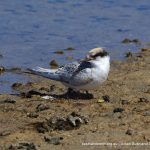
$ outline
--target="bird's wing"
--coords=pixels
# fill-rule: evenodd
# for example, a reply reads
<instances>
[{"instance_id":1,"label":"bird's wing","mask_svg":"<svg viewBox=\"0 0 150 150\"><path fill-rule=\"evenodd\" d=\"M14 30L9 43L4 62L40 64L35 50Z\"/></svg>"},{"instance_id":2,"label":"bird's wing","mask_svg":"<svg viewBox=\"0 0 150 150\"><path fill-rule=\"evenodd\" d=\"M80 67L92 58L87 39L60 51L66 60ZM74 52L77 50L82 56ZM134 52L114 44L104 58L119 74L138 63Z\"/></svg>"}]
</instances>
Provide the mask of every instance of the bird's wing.
<instances>
[{"instance_id":1,"label":"bird's wing","mask_svg":"<svg viewBox=\"0 0 150 150\"><path fill-rule=\"evenodd\" d=\"M74 73L73 74L70 80L70 84L74 86L78 86L85 85L93 81L92 74L92 68L94 67L92 63L90 62L82 62L78 67Z\"/></svg>"}]
</instances>

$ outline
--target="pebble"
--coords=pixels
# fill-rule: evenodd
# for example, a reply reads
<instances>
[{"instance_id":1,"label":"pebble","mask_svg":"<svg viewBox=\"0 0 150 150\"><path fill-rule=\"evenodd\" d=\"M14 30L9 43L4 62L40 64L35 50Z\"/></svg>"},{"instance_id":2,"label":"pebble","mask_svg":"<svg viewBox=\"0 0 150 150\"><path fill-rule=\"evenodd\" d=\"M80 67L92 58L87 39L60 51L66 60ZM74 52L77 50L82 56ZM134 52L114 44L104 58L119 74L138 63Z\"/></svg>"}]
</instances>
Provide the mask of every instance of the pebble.
<instances>
[{"instance_id":1,"label":"pebble","mask_svg":"<svg viewBox=\"0 0 150 150\"><path fill-rule=\"evenodd\" d=\"M46 104L39 104L36 108L36 112L43 111L49 109L49 106Z\"/></svg>"},{"instance_id":2,"label":"pebble","mask_svg":"<svg viewBox=\"0 0 150 150\"><path fill-rule=\"evenodd\" d=\"M128 129L126 132L127 135L136 135L137 133L137 131L133 129Z\"/></svg>"},{"instance_id":3,"label":"pebble","mask_svg":"<svg viewBox=\"0 0 150 150\"><path fill-rule=\"evenodd\" d=\"M15 150L19 149L26 150L37 150L35 145L33 144L35 143L29 143L25 142L23 143L15 144L11 144L8 148L8 150Z\"/></svg>"},{"instance_id":4,"label":"pebble","mask_svg":"<svg viewBox=\"0 0 150 150\"><path fill-rule=\"evenodd\" d=\"M72 130L78 128L83 124L87 124L89 121L87 117L83 116L80 115L74 112L71 113L71 114L65 117L61 117L55 116L51 118L46 120L47 121L41 122L36 124L36 128L38 132L43 133L50 131L57 130L65 130L63 131Z\"/></svg>"},{"instance_id":5,"label":"pebble","mask_svg":"<svg viewBox=\"0 0 150 150\"><path fill-rule=\"evenodd\" d=\"M75 50L75 49L71 47L67 47L69 48L66 48L66 50L70 51Z\"/></svg>"},{"instance_id":6,"label":"pebble","mask_svg":"<svg viewBox=\"0 0 150 150\"><path fill-rule=\"evenodd\" d=\"M150 111L145 111L143 115L146 116L150 116Z\"/></svg>"},{"instance_id":7,"label":"pebble","mask_svg":"<svg viewBox=\"0 0 150 150\"><path fill-rule=\"evenodd\" d=\"M60 50L53 52L56 54L64 54L64 51Z\"/></svg>"},{"instance_id":8,"label":"pebble","mask_svg":"<svg viewBox=\"0 0 150 150\"><path fill-rule=\"evenodd\" d=\"M105 95L101 97L103 98L105 102L110 102L110 97L108 95Z\"/></svg>"},{"instance_id":9,"label":"pebble","mask_svg":"<svg viewBox=\"0 0 150 150\"><path fill-rule=\"evenodd\" d=\"M124 105L128 105L129 104L128 100L121 100L121 104Z\"/></svg>"},{"instance_id":10,"label":"pebble","mask_svg":"<svg viewBox=\"0 0 150 150\"><path fill-rule=\"evenodd\" d=\"M125 110L122 108L115 108L113 111L114 113L123 112Z\"/></svg>"},{"instance_id":11,"label":"pebble","mask_svg":"<svg viewBox=\"0 0 150 150\"><path fill-rule=\"evenodd\" d=\"M12 99L7 99L2 102L7 103L15 104L16 102L16 100Z\"/></svg>"},{"instance_id":12,"label":"pebble","mask_svg":"<svg viewBox=\"0 0 150 150\"><path fill-rule=\"evenodd\" d=\"M22 86L22 83L13 83L11 87L14 89L16 89Z\"/></svg>"},{"instance_id":13,"label":"pebble","mask_svg":"<svg viewBox=\"0 0 150 150\"><path fill-rule=\"evenodd\" d=\"M63 140L63 137L52 137L44 136L44 139L47 143L57 145L61 144L61 142L59 141Z\"/></svg>"},{"instance_id":14,"label":"pebble","mask_svg":"<svg viewBox=\"0 0 150 150\"><path fill-rule=\"evenodd\" d=\"M1 133L0 131L0 136L6 136L11 134L11 132L9 131L2 131Z\"/></svg>"},{"instance_id":15,"label":"pebble","mask_svg":"<svg viewBox=\"0 0 150 150\"><path fill-rule=\"evenodd\" d=\"M142 97L141 99L140 97L138 102L143 102L148 103L150 101L146 98Z\"/></svg>"},{"instance_id":16,"label":"pebble","mask_svg":"<svg viewBox=\"0 0 150 150\"><path fill-rule=\"evenodd\" d=\"M27 113L27 116L31 118L36 118L40 115L37 114L37 112L30 112L32 113Z\"/></svg>"}]
</instances>

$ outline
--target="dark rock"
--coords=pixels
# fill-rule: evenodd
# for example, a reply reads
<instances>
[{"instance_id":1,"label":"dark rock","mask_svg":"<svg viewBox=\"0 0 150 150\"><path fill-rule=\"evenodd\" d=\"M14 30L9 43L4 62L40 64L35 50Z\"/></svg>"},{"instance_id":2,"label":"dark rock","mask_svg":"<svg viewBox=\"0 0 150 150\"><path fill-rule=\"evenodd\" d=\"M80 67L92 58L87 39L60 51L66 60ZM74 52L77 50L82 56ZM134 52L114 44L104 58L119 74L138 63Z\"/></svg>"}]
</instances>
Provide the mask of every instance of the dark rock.
<instances>
[{"instance_id":1,"label":"dark rock","mask_svg":"<svg viewBox=\"0 0 150 150\"><path fill-rule=\"evenodd\" d=\"M129 104L128 100L121 100L121 104L124 105L128 105Z\"/></svg>"},{"instance_id":2,"label":"dark rock","mask_svg":"<svg viewBox=\"0 0 150 150\"><path fill-rule=\"evenodd\" d=\"M110 102L110 97L107 95L101 97L103 98L105 102Z\"/></svg>"},{"instance_id":3,"label":"dark rock","mask_svg":"<svg viewBox=\"0 0 150 150\"><path fill-rule=\"evenodd\" d=\"M13 145L15 144L11 144L8 148L8 150L15 150L19 149L26 150L37 150L35 145L33 144L35 143L21 143L17 144Z\"/></svg>"},{"instance_id":4,"label":"dark rock","mask_svg":"<svg viewBox=\"0 0 150 150\"><path fill-rule=\"evenodd\" d=\"M2 131L1 133L0 131L0 136L6 136L11 134L11 132L9 131Z\"/></svg>"},{"instance_id":5,"label":"dark rock","mask_svg":"<svg viewBox=\"0 0 150 150\"><path fill-rule=\"evenodd\" d=\"M37 112L30 112L32 113L28 113L27 116L31 118L36 118L40 115L37 114Z\"/></svg>"},{"instance_id":6,"label":"dark rock","mask_svg":"<svg viewBox=\"0 0 150 150\"><path fill-rule=\"evenodd\" d=\"M138 102L142 102L147 103L150 101L146 98L142 97L141 99L140 97Z\"/></svg>"},{"instance_id":7,"label":"dark rock","mask_svg":"<svg viewBox=\"0 0 150 150\"><path fill-rule=\"evenodd\" d=\"M123 112L125 110L122 108L115 108L113 111L114 113Z\"/></svg>"},{"instance_id":8,"label":"dark rock","mask_svg":"<svg viewBox=\"0 0 150 150\"><path fill-rule=\"evenodd\" d=\"M137 131L133 129L128 129L126 132L127 135L136 135L137 133Z\"/></svg>"},{"instance_id":9,"label":"dark rock","mask_svg":"<svg viewBox=\"0 0 150 150\"><path fill-rule=\"evenodd\" d=\"M49 106L46 104L39 104L36 108L36 112L43 111L49 109Z\"/></svg>"},{"instance_id":10,"label":"dark rock","mask_svg":"<svg viewBox=\"0 0 150 150\"><path fill-rule=\"evenodd\" d=\"M44 139L47 143L57 145L61 144L61 142L59 141L63 140L63 137L50 137L44 136Z\"/></svg>"},{"instance_id":11,"label":"dark rock","mask_svg":"<svg viewBox=\"0 0 150 150\"><path fill-rule=\"evenodd\" d=\"M125 38L122 42L122 43L127 44L132 42L132 40Z\"/></svg>"},{"instance_id":12,"label":"dark rock","mask_svg":"<svg viewBox=\"0 0 150 150\"><path fill-rule=\"evenodd\" d=\"M0 58L3 58L3 56L4 55L0 54Z\"/></svg>"},{"instance_id":13,"label":"dark rock","mask_svg":"<svg viewBox=\"0 0 150 150\"><path fill-rule=\"evenodd\" d=\"M49 131L58 130L71 130L79 128L81 125L82 124L87 124L88 122L88 118L77 114L77 113L74 112L69 115L65 117L53 117L49 119L44 122L41 122L36 124L36 129L39 131L37 132L44 133Z\"/></svg>"},{"instance_id":14,"label":"dark rock","mask_svg":"<svg viewBox=\"0 0 150 150\"><path fill-rule=\"evenodd\" d=\"M66 50L70 51L75 50L75 49L71 47L67 47L69 48L66 48Z\"/></svg>"},{"instance_id":15,"label":"dark rock","mask_svg":"<svg viewBox=\"0 0 150 150\"><path fill-rule=\"evenodd\" d=\"M150 116L150 111L145 111L143 115L146 116Z\"/></svg>"},{"instance_id":16,"label":"dark rock","mask_svg":"<svg viewBox=\"0 0 150 150\"><path fill-rule=\"evenodd\" d=\"M12 99L7 99L2 102L6 103L10 103L12 104L16 103L16 100Z\"/></svg>"},{"instance_id":17,"label":"dark rock","mask_svg":"<svg viewBox=\"0 0 150 150\"><path fill-rule=\"evenodd\" d=\"M53 52L56 54L64 54L64 51L60 50Z\"/></svg>"},{"instance_id":18,"label":"dark rock","mask_svg":"<svg viewBox=\"0 0 150 150\"><path fill-rule=\"evenodd\" d=\"M128 52L125 54L126 55L124 56L128 58L133 56L134 55L130 52Z\"/></svg>"},{"instance_id":19,"label":"dark rock","mask_svg":"<svg viewBox=\"0 0 150 150\"><path fill-rule=\"evenodd\" d=\"M14 85L13 83L11 87L14 89L16 89L22 86L22 83L14 83Z\"/></svg>"}]
</instances>

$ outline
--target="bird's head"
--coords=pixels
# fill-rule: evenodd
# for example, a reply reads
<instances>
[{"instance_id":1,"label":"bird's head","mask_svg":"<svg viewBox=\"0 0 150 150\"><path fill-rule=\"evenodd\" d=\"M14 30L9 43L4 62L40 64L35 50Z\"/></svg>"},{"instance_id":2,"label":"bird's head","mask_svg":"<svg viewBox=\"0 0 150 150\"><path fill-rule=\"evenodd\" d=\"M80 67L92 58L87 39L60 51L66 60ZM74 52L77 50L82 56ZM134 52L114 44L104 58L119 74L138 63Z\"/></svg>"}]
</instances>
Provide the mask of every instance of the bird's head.
<instances>
[{"instance_id":1,"label":"bird's head","mask_svg":"<svg viewBox=\"0 0 150 150\"><path fill-rule=\"evenodd\" d=\"M98 58L102 58L106 56L108 56L108 52L107 52L102 48L95 48L91 50L90 50L86 56L85 60L87 61L92 60L96 60Z\"/></svg>"}]
</instances>

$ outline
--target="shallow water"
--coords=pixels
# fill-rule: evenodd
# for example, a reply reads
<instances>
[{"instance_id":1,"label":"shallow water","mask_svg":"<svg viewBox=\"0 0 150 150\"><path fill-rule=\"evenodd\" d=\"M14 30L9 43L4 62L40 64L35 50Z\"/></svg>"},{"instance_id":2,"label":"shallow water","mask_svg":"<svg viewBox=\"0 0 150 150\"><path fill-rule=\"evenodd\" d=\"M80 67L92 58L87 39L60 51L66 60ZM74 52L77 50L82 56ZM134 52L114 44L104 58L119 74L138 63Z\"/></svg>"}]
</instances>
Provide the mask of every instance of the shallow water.
<instances>
[{"instance_id":1,"label":"shallow water","mask_svg":"<svg viewBox=\"0 0 150 150\"><path fill-rule=\"evenodd\" d=\"M144 0L140 1L134 0L130 1L130 0L123 1L115 0L78 0L74 1L60 0L32 0L28 1L18 0L6 0L0 2L0 52L3 56L0 60L0 65L1 65L7 68L16 67L27 68L36 66L49 67L50 60L55 59L60 64L68 63L67 56L73 56L74 60L77 60L84 57L89 49L100 46L105 47L110 53L112 59L124 59L124 53L128 51L136 52L141 45L130 44L126 45L121 43L124 38L137 39L145 43L150 41L150 32L149 28L150 22L150 0ZM29 80L19 75L4 73L6 74L0 75L0 93L6 93L11 92L10 85L14 82L24 82ZM64 50L65 54L61 56L53 53L57 50ZM69 47L74 47L75 51L65 51Z\"/></svg>"}]
</instances>

